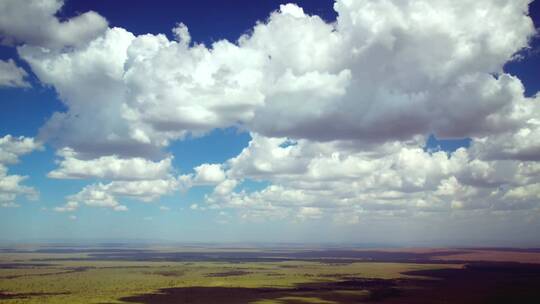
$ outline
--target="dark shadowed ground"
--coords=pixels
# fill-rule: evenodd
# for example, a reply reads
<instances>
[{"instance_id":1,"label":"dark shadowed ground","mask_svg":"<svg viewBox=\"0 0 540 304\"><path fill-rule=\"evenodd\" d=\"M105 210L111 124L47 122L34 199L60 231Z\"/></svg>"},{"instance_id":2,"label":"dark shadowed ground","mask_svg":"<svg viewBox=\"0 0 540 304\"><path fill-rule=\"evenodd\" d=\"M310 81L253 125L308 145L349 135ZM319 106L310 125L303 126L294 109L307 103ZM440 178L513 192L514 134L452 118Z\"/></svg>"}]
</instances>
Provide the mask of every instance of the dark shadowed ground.
<instances>
[{"instance_id":1,"label":"dark shadowed ground","mask_svg":"<svg viewBox=\"0 0 540 304\"><path fill-rule=\"evenodd\" d=\"M351 278L347 280L337 282L300 284L296 288L284 289L250 288L196 287L163 289L158 293L135 296L120 299L127 302L155 304L168 303L186 303L199 304L222 303L247 303L263 300L274 300L279 303L290 304L302 303L301 298L314 298L335 303L405 303L416 304L439 303L475 303L536 304L540 303L540 265L511 263L476 263L467 265L464 269L450 269L408 272L407 274L428 277L432 279L403 279L391 280Z\"/></svg>"}]
</instances>

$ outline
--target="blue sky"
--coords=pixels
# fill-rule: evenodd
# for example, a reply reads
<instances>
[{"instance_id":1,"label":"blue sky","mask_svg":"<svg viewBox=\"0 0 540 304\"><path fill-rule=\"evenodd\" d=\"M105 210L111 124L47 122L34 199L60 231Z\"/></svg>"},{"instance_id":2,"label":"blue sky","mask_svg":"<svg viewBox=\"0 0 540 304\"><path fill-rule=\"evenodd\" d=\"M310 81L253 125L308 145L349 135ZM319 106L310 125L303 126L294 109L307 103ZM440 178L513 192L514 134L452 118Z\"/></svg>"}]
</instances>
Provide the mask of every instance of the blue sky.
<instances>
[{"instance_id":1,"label":"blue sky","mask_svg":"<svg viewBox=\"0 0 540 304\"><path fill-rule=\"evenodd\" d=\"M81 240L94 239L223 242L326 242L413 245L510 245L531 246L540 244L540 178L539 53L537 33L540 5L526 0L505 1L505 8L488 0L451 3L424 1L262 1L235 1L234 5L218 1L134 1L127 10L119 1L46 0L40 5L8 0L0 5L0 136L0 240Z\"/></svg>"}]
</instances>

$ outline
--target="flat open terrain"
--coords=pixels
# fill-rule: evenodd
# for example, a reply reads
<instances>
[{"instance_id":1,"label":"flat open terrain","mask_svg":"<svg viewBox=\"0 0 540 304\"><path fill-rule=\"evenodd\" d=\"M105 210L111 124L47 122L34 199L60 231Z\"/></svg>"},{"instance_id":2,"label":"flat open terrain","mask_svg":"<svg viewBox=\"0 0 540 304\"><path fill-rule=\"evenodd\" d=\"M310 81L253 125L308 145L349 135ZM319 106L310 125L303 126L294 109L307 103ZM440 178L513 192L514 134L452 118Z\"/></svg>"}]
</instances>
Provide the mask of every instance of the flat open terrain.
<instances>
[{"instance_id":1,"label":"flat open terrain","mask_svg":"<svg viewBox=\"0 0 540 304\"><path fill-rule=\"evenodd\" d=\"M363 250L347 248L315 249L311 248L279 248L275 249L246 247L239 248L142 246L137 248L115 245L82 247L78 246L29 245L25 246L4 247L0 252L0 302L5 303L292 303L367 303L375 301L379 303L540 303L540 297L537 288L540 284L540 264L532 264L539 261L540 251L532 249L392 249Z\"/></svg>"}]
</instances>

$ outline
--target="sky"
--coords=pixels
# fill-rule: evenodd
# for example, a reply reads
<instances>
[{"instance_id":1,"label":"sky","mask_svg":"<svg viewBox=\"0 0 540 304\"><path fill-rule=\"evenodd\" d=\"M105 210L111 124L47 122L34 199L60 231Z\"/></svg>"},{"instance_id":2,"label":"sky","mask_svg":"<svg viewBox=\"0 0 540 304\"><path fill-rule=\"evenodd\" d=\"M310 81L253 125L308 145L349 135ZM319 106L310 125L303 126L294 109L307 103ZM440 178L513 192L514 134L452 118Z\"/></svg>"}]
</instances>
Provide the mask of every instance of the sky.
<instances>
[{"instance_id":1,"label":"sky","mask_svg":"<svg viewBox=\"0 0 540 304\"><path fill-rule=\"evenodd\" d=\"M540 246L540 123L540 42L536 29L540 23L540 3L527 0L422 0L210 1L131 1L128 8L123 1L45 0L34 1L4 0L0 4L0 241L79 240L112 240L119 241L339 243L408 246Z\"/></svg>"}]
</instances>

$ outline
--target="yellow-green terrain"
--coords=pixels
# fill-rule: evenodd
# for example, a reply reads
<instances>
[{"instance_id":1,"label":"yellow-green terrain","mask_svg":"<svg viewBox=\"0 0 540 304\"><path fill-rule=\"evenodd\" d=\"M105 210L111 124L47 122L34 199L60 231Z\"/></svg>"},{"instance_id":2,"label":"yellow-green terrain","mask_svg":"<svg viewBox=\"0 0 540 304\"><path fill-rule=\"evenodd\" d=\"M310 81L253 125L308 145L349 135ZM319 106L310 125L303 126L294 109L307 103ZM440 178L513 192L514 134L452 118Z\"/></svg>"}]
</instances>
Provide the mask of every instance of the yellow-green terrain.
<instances>
[{"instance_id":1,"label":"yellow-green terrain","mask_svg":"<svg viewBox=\"0 0 540 304\"><path fill-rule=\"evenodd\" d=\"M293 288L301 284L339 281L345 278L396 279L408 277L402 272L446 268L458 268L462 265L364 262L347 262L343 263L308 261L244 262L206 262L202 261L186 262L86 260L87 255L80 253L70 254L52 253L2 253L0 257L0 289L3 295L0 302L5 303L125 303L120 299L132 296L155 293L161 289L183 287L272 288L284 289ZM319 298L311 293L310 296L294 295L273 299L258 299L253 303L335 303ZM367 290L342 290L337 293L344 297L365 295Z\"/></svg>"}]
</instances>

